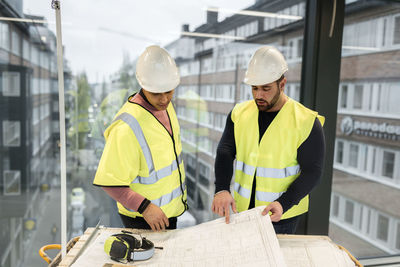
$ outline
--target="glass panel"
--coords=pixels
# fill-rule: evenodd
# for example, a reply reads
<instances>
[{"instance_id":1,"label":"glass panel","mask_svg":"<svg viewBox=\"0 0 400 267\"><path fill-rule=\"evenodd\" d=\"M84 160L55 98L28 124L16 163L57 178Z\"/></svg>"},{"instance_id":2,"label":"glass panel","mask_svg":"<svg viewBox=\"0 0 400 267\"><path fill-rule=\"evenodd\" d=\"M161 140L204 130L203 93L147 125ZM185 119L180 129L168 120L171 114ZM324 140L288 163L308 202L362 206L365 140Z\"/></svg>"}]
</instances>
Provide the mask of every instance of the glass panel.
<instances>
[{"instance_id":1,"label":"glass panel","mask_svg":"<svg viewBox=\"0 0 400 267\"><path fill-rule=\"evenodd\" d=\"M344 217L345 222L352 224L353 223L354 211L354 203L350 201L346 200L345 205L345 219Z\"/></svg>"},{"instance_id":2,"label":"glass panel","mask_svg":"<svg viewBox=\"0 0 400 267\"><path fill-rule=\"evenodd\" d=\"M395 159L395 153L384 151L383 154L383 162L382 175L386 177L393 178L394 165Z\"/></svg>"},{"instance_id":3,"label":"glass panel","mask_svg":"<svg viewBox=\"0 0 400 267\"><path fill-rule=\"evenodd\" d=\"M360 109L362 108L363 92L363 86L361 85L355 85L354 90L354 99L353 108L356 109Z\"/></svg>"},{"instance_id":4,"label":"glass panel","mask_svg":"<svg viewBox=\"0 0 400 267\"><path fill-rule=\"evenodd\" d=\"M385 216L381 215L378 216L377 234L377 238L383 241L387 241L388 239L389 220L389 218Z\"/></svg>"},{"instance_id":5,"label":"glass panel","mask_svg":"<svg viewBox=\"0 0 400 267\"><path fill-rule=\"evenodd\" d=\"M393 43L396 44L400 44L400 16L396 16L395 19L394 26L394 30L393 35L394 39Z\"/></svg>"},{"instance_id":6,"label":"glass panel","mask_svg":"<svg viewBox=\"0 0 400 267\"><path fill-rule=\"evenodd\" d=\"M334 196L333 207L333 216L338 217L339 215L339 196L334 195L336 196Z\"/></svg>"},{"instance_id":7,"label":"glass panel","mask_svg":"<svg viewBox=\"0 0 400 267\"><path fill-rule=\"evenodd\" d=\"M342 85L341 88L341 98L339 104L340 102L340 107L342 108L346 108L347 106L347 102L348 86L346 85Z\"/></svg>"},{"instance_id":8,"label":"glass panel","mask_svg":"<svg viewBox=\"0 0 400 267\"><path fill-rule=\"evenodd\" d=\"M343 162L343 142L341 141L339 141L335 144L337 144L336 151L336 163L338 163L342 164Z\"/></svg>"},{"instance_id":9,"label":"glass panel","mask_svg":"<svg viewBox=\"0 0 400 267\"><path fill-rule=\"evenodd\" d=\"M131 95L138 93L141 88L135 75L138 58L148 45L157 44L166 49L179 67L180 81L172 100L180 126L179 138L182 142L182 158L185 168L190 216L198 223L217 218L210 209L215 187L214 165L217 147L230 113L236 104L253 99L251 87L243 82L250 58L260 46L273 45L284 54L289 66L285 91L289 97L299 101L300 94L305 8L305 0L285 1L220 1L220 12L206 11L207 6L215 6L215 1L175 1L135 2L96 1L90 0L77 7L76 3L61 1L64 56L64 80L67 147L67 239L81 235L86 228L95 226L99 222L105 226L122 227L115 201L93 183L105 145L104 135L117 113ZM0 266L39 266L44 264L36 253L43 244L60 243L60 189L59 116L55 12L50 7L51 1L6 0L0 2L0 17L26 18L27 22L0 19L0 187L0 225L6 229L0 235L6 242L0 241ZM227 10L249 10L276 14L269 17L255 13L250 15L230 14ZM136 159L123 164L126 169L140 161ZM157 156L165 152L161 140ZM130 173L124 176L128 180L137 178ZM13 237L6 233L15 229ZM204 36L191 36L200 33ZM132 145L128 142L123 148Z\"/></svg>"},{"instance_id":10,"label":"glass panel","mask_svg":"<svg viewBox=\"0 0 400 267\"><path fill-rule=\"evenodd\" d=\"M358 156L359 146L354 144L350 144L349 162L349 166L356 168L357 168L358 164Z\"/></svg>"},{"instance_id":11,"label":"glass panel","mask_svg":"<svg viewBox=\"0 0 400 267\"><path fill-rule=\"evenodd\" d=\"M397 223L397 228L396 243L396 249L399 249L400 251L400 223Z\"/></svg>"},{"instance_id":12,"label":"glass panel","mask_svg":"<svg viewBox=\"0 0 400 267\"><path fill-rule=\"evenodd\" d=\"M338 214L347 214L342 218L331 213L329 234L333 240L350 250L358 258L381 256L400 253L398 242L398 223L400 219L400 213L396 199L400 199L400 172L399 168L400 144L400 68L394 66L400 63L397 55L400 49L399 32L400 3L394 1L384 2L346 1L342 48L342 54L338 103L337 124L335 155L335 163L339 163L338 159L343 152L343 163L334 165L332 191L333 196L340 196L354 203L354 224L349 224L351 207L347 204L339 207ZM330 208L335 209L336 204L332 203Z\"/></svg>"}]
</instances>

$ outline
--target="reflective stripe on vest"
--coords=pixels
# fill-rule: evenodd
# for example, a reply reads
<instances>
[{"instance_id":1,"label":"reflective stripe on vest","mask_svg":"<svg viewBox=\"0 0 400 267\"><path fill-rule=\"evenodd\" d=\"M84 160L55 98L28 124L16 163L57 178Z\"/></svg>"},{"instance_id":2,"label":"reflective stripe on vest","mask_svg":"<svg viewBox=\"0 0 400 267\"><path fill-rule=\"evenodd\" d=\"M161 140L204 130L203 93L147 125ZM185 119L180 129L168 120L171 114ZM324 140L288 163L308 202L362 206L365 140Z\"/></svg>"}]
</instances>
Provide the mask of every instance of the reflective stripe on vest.
<instances>
[{"instance_id":1,"label":"reflective stripe on vest","mask_svg":"<svg viewBox=\"0 0 400 267\"><path fill-rule=\"evenodd\" d=\"M251 194L251 190L248 189L241 186L239 183L235 182L234 187L234 189L237 193L243 197L248 198L250 198Z\"/></svg>"},{"instance_id":2,"label":"reflective stripe on vest","mask_svg":"<svg viewBox=\"0 0 400 267\"><path fill-rule=\"evenodd\" d=\"M153 184L165 177L172 175L173 171L177 170L178 169L178 165L176 161L177 160L173 160L172 164L165 167L157 171L152 170L154 171L147 177L143 177L139 176L131 183L149 184ZM182 162L182 159L180 154L178 157L179 166Z\"/></svg>"},{"instance_id":3,"label":"reflective stripe on vest","mask_svg":"<svg viewBox=\"0 0 400 267\"><path fill-rule=\"evenodd\" d=\"M159 207L166 205L172 201L174 199L181 196L182 195L182 191L179 185L178 187L174 189L171 193L166 194L157 199L153 200L151 200L151 202ZM130 211L133 212L137 212L137 211L130 209L124 206L125 209ZM186 184L184 183L182 184L184 190L186 188Z\"/></svg>"},{"instance_id":4,"label":"reflective stripe on vest","mask_svg":"<svg viewBox=\"0 0 400 267\"><path fill-rule=\"evenodd\" d=\"M157 199L153 200L151 200L151 202L159 207L161 207L167 204L173 200L174 199L182 195L182 191L180 186L176 187L171 193L166 194ZM183 190L186 186L185 183L182 184Z\"/></svg>"},{"instance_id":5,"label":"reflective stripe on vest","mask_svg":"<svg viewBox=\"0 0 400 267\"><path fill-rule=\"evenodd\" d=\"M163 178L170 176L174 171L178 169L178 165L176 160L173 160L172 164L165 167L157 171L154 170L154 165L149 146L145 138L142 130L139 123L136 118L131 115L127 113L122 113L113 121L121 120L128 124L134 133L143 152L149 171L149 176L145 177L137 176L131 184L138 183L147 185L156 183ZM180 185L170 193L164 195L157 199L150 201L160 207L167 204L175 198L182 194ZM178 159L179 164L183 163L180 155L179 154ZM185 182L182 186L185 188ZM133 210L127 209L131 211Z\"/></svg>"},{"instance_id":6,"label":"reflective stripe on vest","mask_svg":"<svg viewBox=\"0 0 400 267\"><path fill-rule=\"evenodd\" d=\"M150 149L144 136L144 134L141 128L139 123L136 119L136 118L131 115L127 113L122 113L113 121L121 120L128 124L134 133L142 149L149 171L149 173L153 173L154 171L154 167L153 160L151 154Z\"/></svg>"},{"instance_id":7,"label":"reflective stripe on vest","mask_svg":"<svg viewBox=\"0 0 400 267\"><path fill-rule=\"evenodd\" d=\"M268 202L272 202L279 198L284 192L268 192L256 191L256 199L260 201ZM245 188L240 185L239 183L235 182L234 186L234 190L240 195L245 198L250 198L251 196L251 190Z\"/></svg>"},{"instance_id":8,"label":"reflective stripe on vest","mask_svg":"<svg viewBox=\"0 0 400 267\"><path fill-rule=\"evenodd\" d=\"M277 192L279 193L273 192L267 192L257 191L256 194L256 200L267 202L272 202L279 198L284 192Z\"/></svg>"},{"instance_id":9,"label":"reflective stripe on vest","mask_svg":"<svg viewBox=\"0 0 400 267\"><path fill-rule=\"evenodd\" d=\"M240 170L241 171L247 175L253 176L255 169L257 174L255 174L259 177L280 178L284 178L298 174L300 171L300 166L298 165L287 167L282 169L272 168L267 168L259 167L255 168L254 166L248 165L243 162L237 160L236 165L236 170Z\"/></svg>"}]
</instances>

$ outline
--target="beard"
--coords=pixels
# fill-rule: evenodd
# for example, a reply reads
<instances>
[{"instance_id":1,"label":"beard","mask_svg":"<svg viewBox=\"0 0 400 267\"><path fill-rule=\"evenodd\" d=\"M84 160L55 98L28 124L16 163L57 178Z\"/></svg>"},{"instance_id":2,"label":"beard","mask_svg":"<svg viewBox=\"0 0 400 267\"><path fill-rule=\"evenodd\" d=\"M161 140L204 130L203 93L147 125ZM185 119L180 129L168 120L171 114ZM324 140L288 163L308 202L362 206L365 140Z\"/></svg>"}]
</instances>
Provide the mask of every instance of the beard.
<instances>
[{"instance_id":1,"label":"beard","mask_svg":"<svg viewBox=\"0 0 400 267\"><path fill-rule=\"evenodd\" d=\"M270 102L268 102L263 99L255 99L255 102L257 106L260 111L267 111L273 108L278 101L280 97L280 90L278 90L276 94L274 96ZM264 104L261 105L256 102L259 101L266 103L266 105Z\"/></svg>"}]
</instances>

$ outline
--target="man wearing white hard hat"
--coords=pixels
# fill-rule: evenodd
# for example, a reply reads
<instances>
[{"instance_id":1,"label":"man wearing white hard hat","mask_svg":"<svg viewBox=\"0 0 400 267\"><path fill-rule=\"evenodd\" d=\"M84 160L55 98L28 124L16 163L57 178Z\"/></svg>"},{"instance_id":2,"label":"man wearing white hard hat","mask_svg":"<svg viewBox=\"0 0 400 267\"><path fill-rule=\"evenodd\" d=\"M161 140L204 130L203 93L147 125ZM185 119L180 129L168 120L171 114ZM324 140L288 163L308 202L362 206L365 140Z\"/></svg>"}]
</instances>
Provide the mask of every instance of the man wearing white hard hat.
<instances>
[{"instance_id":1,"label":"man wearing white hard hat","mask_svg":"<svg viewBox=\"0 0 400 267\"><path fill-rule=\"evenodd\" d=\"M160 230L176 228L177 218L187 210L185 176L184 167L181 154L182 148L180 137L180 129L175 111L171 103L174 92L180 81L179 71L173 59L166 50L157 46L148 46L138 59L136 67L136 77L142 88L139 93L132 95L119 111L111 125L105 131L106 144L101 158L93 184L102 187L117 203L119 213L125 227L130 228Z\"/></svg>"},{"instance_id":2,"label":"man wearing white hard hat","mask_svg":"<svg viewBox=\"0 0 400 267\"><path fill-rule=\"evenodd\" d=\"M251 86L254 99L236 105L228 116L225 128L217 150L215 165L216 188L212 208L213 212L226 218L226 222L229 223L230 207L235 213L259 206L265 206L262 215L270 214L276 233L291 234L295 232L300 215L308 212L308 194L320 180L325 151L325 144L322 126L325 119L316 112L309 109L285 95L284 90L286 79L284 75L288 68L287 64L283 56L275 47L265 46L258 49L250 60L244 81ZM233 172L232 165L236 158L235 175L233 198L230 191L230 184Z\"/></svg>"}]
</instances>

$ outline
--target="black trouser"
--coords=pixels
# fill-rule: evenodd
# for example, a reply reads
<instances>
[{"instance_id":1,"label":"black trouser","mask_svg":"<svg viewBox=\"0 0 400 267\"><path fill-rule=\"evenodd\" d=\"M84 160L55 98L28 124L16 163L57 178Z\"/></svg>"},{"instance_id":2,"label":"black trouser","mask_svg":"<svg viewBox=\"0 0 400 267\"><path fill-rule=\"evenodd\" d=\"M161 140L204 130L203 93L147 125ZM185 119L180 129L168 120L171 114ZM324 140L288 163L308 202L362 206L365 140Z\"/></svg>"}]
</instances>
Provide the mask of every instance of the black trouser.
<instances>
[{"instance_id":1,"label":"black trouser","mask_svg":"<svg viewBox=\"0 0 400 267\"><path fill-rule=\"evenodd\" d=\"M126 228L143 229L151 229L150 225L145 221L143 217L136 217L134 218L119 214L123 223ZM177 217L173 217L169 218L169 227L166 227L166 229L176 229L177 223Z\"/></svg>"},{"instance_id":2,"label":"black trouser","mask_svg":"<svg viewBox=\"0 0 400 267\"><path fill-rule=\"evenodd\" d=\"M278 223L273 222L273 226L276 233L277 234L295 234L300 217L301 216L297 216L292 218L291 218L277 222Z\"/></svg>"}]
</instances>

